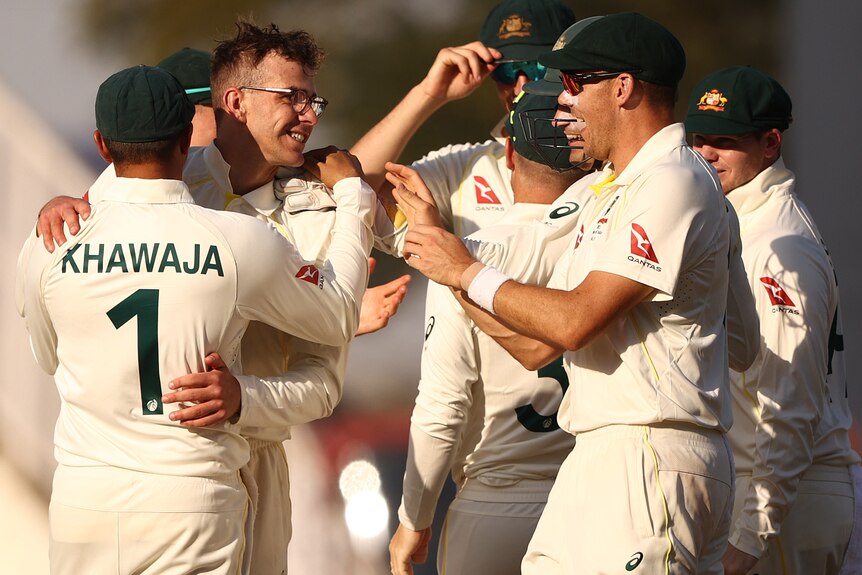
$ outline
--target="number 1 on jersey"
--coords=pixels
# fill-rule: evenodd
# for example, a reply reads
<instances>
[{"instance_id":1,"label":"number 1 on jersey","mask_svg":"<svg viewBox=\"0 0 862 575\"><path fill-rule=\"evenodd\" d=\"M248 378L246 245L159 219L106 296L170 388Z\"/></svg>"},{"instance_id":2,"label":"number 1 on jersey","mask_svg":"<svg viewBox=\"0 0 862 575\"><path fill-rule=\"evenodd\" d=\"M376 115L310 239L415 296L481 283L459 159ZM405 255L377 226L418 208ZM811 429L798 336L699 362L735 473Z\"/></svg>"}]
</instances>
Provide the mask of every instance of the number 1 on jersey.
<instances>
[{"instance_id":1,"label":"number 1 on jersey","mask_svg":"<svg viewBox=\"0 0 862 575\"><path fill-rule=\"evenodd\" d=\"M118 329L137 316L137 342L138 362L143 415L157 415L163 413L162 395L159 365L158 332L158 317L159 291L155 289L139 289L106 313L116 329Z\"/></svg>"}]
</instances>

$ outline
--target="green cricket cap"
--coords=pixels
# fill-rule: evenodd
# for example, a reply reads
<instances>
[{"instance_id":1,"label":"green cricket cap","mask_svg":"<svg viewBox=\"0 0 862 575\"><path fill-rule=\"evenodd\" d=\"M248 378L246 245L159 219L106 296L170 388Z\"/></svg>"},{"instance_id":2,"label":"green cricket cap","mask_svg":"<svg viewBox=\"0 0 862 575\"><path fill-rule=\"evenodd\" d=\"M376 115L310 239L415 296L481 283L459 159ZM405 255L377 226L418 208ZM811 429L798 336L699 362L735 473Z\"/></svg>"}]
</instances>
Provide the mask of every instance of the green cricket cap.
<instances>
[{"instance_id":1,"label":"green cricket cap","mask_svg":"<svg viewBox=\"0 0 862 575\"><path fill-rule=\"evenodd\" d=\"M529 160L549 166L559 171L570 168L569 149L565 147L551 148L548 143L565 142L566 138L562 128L554 126L551 121L555 115L557 104L556 95L551 96L532 94L523 91L514 99L514 106L507 119L507 129L516 152ZM538 148L541 143L546 144L547 154L540 154Z\"/></svg>"},{"instance_id":2,"label":"green cricket cap","mask_svg":"<svg viewBox=\"0 0 862 575\"><path fill-rule=\"evenodd\" d=\"M539 58L539 62L547 67L569 72L586 71L630 72L634 77L647 82L667 86L677 85L685 70L686 60L683 47L674 35L662 25L638 13L619 13L605 16L589 24L561 49L543 54Z\"/></svg>"},{"instance_id":3,"label":"green cricket cap","mask_svg":"<svg viewBox=\"0 0 862 575\"><path fill-rule=\"evenodd\" d=\"M553 68L547 68L545 75L542 79L527 83L524 87L524 91L534 94L557 97L564 90L560 76L560 70ZM552 51L560 50L573 39L576 35L593 22L605 16L594 16L580 20L565 30L552 47Z\"/></svg>"},{"instance_id":4,"label":"green cricket cap","mask_svg":"<svg viewBox=\"0 0 862 575\"><path fill-rule=\"evenodd\" d=\"M179 80L190 100L194 104L212 105L212 97L210 80L211 58L210 53L204 51L186 47L168 56L158 63L157 66L169 72Z\"/></svg>"},{"instance_id":5,"label":"green cricket cap","mask_svg":"<svg viewBox=\"0 0 862 575\"><path fill-rule=\"evenodd\" d=\"M195 112L194 106L189 100L178 80L162 68L146 66L136 66L115 73L102 83L98 90L95 103L96 126L104 138L118 142L141 143L168 139L189 127Z\"/></svg>"},{"instance_id":6,"label":"green cricket cap","mask_svg":"<svg viewBox=\"0 0 862 575\"><path fill-rule=\"evenodd\" d=\"M493 8L486 18L480 33L480 40L487 46L495 48L503 54L502 59L528 61L536 61L539 55L547 51L565 29L575 22L575 15L572 9L558 0L505 0Z\"/></svg>"},{"instance_id":7,"label":"green cricket cap","mask_svg":"<svg viewBox=\"0 0 862 575\"><path fill-rule=\"evenodd\" d=\"M784 88L774 79L757 69L747 66L737 66L711 73L694 88L689 102L685 125L688 132L712 135L735 135L776 128L782 131L788 128L792 120L792 102Z\"/></svg>"}]
</instances>

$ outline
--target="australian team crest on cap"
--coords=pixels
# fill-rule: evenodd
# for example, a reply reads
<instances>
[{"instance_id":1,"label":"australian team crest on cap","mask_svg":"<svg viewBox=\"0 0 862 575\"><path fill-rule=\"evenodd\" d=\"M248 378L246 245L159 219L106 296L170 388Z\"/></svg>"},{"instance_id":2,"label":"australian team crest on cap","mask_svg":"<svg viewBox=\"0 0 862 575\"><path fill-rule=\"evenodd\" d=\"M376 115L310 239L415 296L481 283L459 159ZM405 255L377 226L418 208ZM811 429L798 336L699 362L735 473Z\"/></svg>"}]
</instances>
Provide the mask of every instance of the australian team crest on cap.
<instances>
[{"instance_id":1,"label":"australian team crest on cap","mask_svg":"<svg viewBox=\"0 0 862 575\"><path fill-rule=\"evenodd\" d=\"M532 28L532 23L524 20L522 16L518 14L512 14L503 20L498 31L498 37L502 40L508 39L514 37L528 37L531 35L530 28Z\"/></svg>"},{"instance_id":2,"label":"australian team crest on cap","mask_svg":"<svg viewBox=\"0 0 862 575\"><path fill-rule=\"evenodd\" d=\"M709 110L719 112L724 112L728 99L718 89L713 89L704 93L698 102L697 106L698 110Z\"/></svg>"}]
</instances>

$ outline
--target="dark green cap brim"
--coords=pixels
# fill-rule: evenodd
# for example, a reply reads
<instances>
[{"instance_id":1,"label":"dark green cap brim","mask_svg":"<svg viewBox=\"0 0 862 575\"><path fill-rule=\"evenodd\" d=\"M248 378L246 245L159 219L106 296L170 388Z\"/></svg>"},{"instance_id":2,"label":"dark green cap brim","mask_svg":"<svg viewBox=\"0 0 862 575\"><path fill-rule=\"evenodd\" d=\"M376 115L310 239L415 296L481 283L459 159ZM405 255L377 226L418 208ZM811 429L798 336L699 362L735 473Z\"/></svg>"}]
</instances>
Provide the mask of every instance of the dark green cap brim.
<instances>
[{"instance_id":1,"label":"dark green cap brim","mask_svg":"<svg viewBox=\"0 0 862 575\"><path fill-rule=\"evenodd\" d=\"M554 82L545 78L527 83L523 88L526 93L544 96L549 96L558 97L564 89L562 81Z\"/></svg>"},{"instance_id":2,"label":"dark green cap brim","mask_svg":"<svg viewBox=\"0 0 862 575\"><path fill-rule=\"evenodd\" d=\"M210 69L211 55L205 51L189 48L183 48L167 57L157 64L158 67L168 71L180 82L190 100L193 104L212 105L212 96L210 86Z\"/></svg>"}]
</instances>

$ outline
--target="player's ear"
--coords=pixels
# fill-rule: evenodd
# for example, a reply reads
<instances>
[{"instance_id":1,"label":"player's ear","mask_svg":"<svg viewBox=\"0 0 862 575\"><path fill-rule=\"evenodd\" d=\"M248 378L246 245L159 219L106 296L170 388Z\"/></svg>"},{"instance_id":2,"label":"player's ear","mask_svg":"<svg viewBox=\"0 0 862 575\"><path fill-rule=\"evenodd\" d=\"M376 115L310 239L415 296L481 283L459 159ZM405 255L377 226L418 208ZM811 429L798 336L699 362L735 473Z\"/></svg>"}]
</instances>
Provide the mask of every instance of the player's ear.
<instances>
[{"instance_id":1,"label":"player's ear","mask_svg":"<svg viewBox=\"0 0 862 575\"><path fill-rule=\"evenodd\" d=\"M231 116L237 120L244 122L246 112L244 102L244 94L239 87L229 87L222 96L223 109Z\"/></svg>"},{"instance_id":2,"label":"player's ear","mask_svg":"<svg viewBox=\"0 0 862 575\"><path fill-rule=\"evenodd\" d=\"M110 165L113 161L111 155L106 145L105 140L98 129L94 131L93 136L97 149L101 157Z\"/></svg>"},{"instance_id":3,"label":"player's ear","mask_svg":"<svg viewBox=\"0 0 862 575\"><path fill-rule=\"evenodd\" d=\"M514 161L513 157L515 152L511 137L506 139L505 149L506 165L509 170L514 170Z\"/></svg>"},{"instance_id":4,"label":"player's ear","mask_svg":"<svg viewBox=\"0 0 862 575\"><path fill-rule=\"evenodd\" d=\"M765 134L764 148L765 156L768 161L773 162L780 156L781 151L782 135L781 131L776 128L773 128L768 130Z\"/></svg>"}]
</instances>

